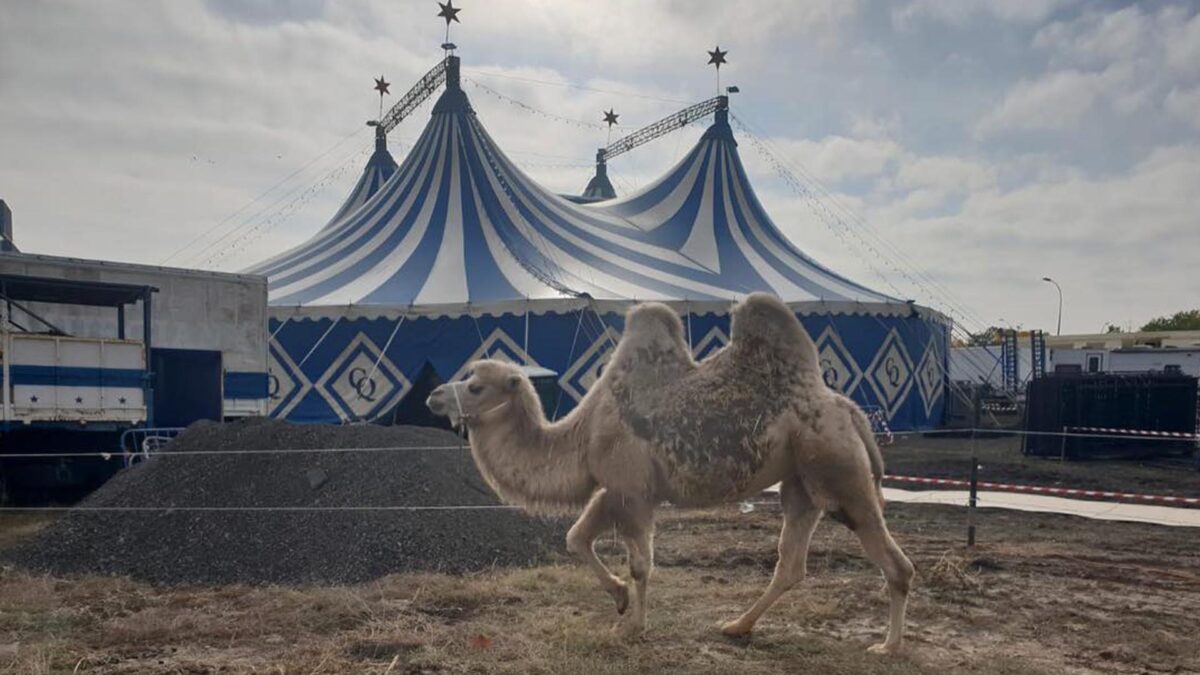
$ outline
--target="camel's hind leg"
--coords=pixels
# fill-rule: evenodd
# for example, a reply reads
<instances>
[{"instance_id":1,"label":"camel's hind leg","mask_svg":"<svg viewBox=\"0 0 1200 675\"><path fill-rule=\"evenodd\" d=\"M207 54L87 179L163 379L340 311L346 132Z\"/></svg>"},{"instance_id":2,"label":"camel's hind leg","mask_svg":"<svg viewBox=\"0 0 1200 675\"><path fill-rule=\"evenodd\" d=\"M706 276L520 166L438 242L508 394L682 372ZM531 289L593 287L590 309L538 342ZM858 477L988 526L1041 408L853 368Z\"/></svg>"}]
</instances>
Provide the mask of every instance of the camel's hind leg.
<instances>
[{"instance_id":1,"label":"camel's hind leg","mask_svg":"<svg viewBox=\"0 0 1200 675\"><path fill-rule=\"evenodd\" d=\"M595 540L615 523L606 503L606 490L600 489L592 496L581 515L568 532L566 540L568 551L588 565L598 578L603 589L613 596L619 614L624 614L629 604L629 594L627 585L611 572L597 556L594 549Z\"/></svg>"},{"instance_id":2,"label":"camel's hind leg","mask_svg":"<svg viewBox=\"0 0 1200 675\"><path fill-rule=\"evenodd\" d=\"M888 634L884 642L872 646L869 651L876 653L894 653L901 650L908 596L915 567L896 543L887 528L880 505L872 491L870 498L858 508L850 510L848 524L858 537L866 555L880 567L886 579L890 598L890 617Z\"/></svg>"},{"instance_id":3,"label":"camel's hind leg","mask_svg":"<svg viewBox=\"0 0 1200 675\"><path fill-rule=\"evenodd\" d=\"M813 533L823 512L815 506L799 480L793 477L785 480L781 485L780 491L783 514L783 525L778 546L778 560L772 580L763 595L740 617L723 625L721 630L727 636L741 636L749 634L757 621L782 595L805 577L808 548Z\"/></svg>"}]
</instances>

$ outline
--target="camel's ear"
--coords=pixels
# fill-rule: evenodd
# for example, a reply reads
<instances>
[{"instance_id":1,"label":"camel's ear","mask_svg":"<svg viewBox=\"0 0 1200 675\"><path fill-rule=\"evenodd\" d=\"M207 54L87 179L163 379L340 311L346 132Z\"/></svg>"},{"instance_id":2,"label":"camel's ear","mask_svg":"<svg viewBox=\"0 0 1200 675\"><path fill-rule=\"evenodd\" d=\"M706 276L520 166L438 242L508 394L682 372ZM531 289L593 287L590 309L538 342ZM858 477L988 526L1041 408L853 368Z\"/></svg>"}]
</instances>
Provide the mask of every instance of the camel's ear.
<instances>
[{"instance_id":1,"label":"camel's ear","mask_svg":"<svg viewBox=\"0 0 1200 675\"><path fill-rule=\"evenodd\" d=\"M510 375L507 381L507 384L509 391L516 391L521 383L521 376L517 375Z\"/></svg>"}]
</instances>

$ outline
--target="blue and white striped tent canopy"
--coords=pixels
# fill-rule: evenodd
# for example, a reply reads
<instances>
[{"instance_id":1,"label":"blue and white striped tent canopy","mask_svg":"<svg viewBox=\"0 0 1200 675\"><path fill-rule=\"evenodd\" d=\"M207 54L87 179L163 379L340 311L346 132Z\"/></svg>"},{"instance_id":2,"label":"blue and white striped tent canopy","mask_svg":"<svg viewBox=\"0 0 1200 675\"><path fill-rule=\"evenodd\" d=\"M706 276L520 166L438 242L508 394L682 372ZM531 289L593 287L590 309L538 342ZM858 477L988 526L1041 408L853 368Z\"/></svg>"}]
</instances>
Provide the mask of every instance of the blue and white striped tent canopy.
<instances>
[{"instance_id":1,"label":"blue and white striped tent canopy","mask_svg":"<svg viewBox=\"0 0 1200 675\"><path fill-rule=\"evenodd\" d=\"M362 174L348 197L330 221L330 225L336 224L348 215L355 212L387 182L395 172L397 166L386 146L386 136L382 127L376 125L375 149L368 161Z\"/></svg>"},{"instance_id":2,"label":"blue and white striped tent canopy","mask_svg":"<svg viewBox=\"0 0 1200 675\"><path fill-rule=\"evenodd\" d=\"M815 339L826 327L841 354L834 375L855 387L885 341L904 350L903 382L890 385L884 406L892 419L907 401L918 362L933 344L939 400L944 369L946 327L941 315L866 288L816 263L781 233L755 196L724 111L685 158L652 185L628 197L591 204L576 204L538 185L508 159L482 125L457 81L457 59L452 56L446 86L416 144L394 173L356 209L344 210L310 240L251 269L269 277L276 367L292 380L278 383L292 398L277 401L276 415L311 421L377 418L391 410L428 366L444 381L462 374L469 359L497 356L558 371L568 410L594 379L632 301L670 301L686 315L699 354L726 342L729 304L753 291L770 291L788 302L800 316L824 323L810 327ZM926 402L902 426L919 425L940 414L940 402ZM861 323L852 339L836 326L834 318L847 325ZM578 362L590 349L589 364Z\"/></svg>"}]
</instances>

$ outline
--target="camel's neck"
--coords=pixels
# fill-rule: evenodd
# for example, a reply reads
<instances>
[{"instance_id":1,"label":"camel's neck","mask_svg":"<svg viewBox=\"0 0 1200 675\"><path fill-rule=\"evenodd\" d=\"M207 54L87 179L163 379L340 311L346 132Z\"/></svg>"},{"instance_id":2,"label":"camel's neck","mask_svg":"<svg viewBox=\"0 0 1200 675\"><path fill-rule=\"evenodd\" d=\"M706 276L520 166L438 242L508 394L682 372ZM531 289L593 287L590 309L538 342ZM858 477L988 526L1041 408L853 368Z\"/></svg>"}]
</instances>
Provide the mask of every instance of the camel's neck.
<instances>
[{"instance_id":1,"label":"camel's neck","mask_svg":"<svg viewBox=\"0 0 1200 675\"><path fill-rule=\"evenodd\" d=\"M508 406L473 419L470 430L470 440L473 456L480 471L489 484L505 502L515 503L537 511L555 511L582 506L594 490L595 484L587 470L584 451L585 436L574 432L578 423L572 418L555 423L547 423L535 394L522 388Z\"/></svg>"}]
</instances>

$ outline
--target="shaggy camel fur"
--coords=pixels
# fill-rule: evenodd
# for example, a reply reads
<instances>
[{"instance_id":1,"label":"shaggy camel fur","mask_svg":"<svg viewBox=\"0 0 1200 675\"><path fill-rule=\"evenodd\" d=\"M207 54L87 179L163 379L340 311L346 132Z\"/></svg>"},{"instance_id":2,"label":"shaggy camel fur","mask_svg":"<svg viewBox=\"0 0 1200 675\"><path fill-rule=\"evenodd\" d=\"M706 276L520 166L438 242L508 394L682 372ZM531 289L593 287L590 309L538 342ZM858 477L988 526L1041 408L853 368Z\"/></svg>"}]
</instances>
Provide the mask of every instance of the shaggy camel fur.
<instances>
[{"instance_id":1,"label":"shaggy camel fur","mask_svg":"<svg viewBox=\"0 0 1200 675\"><path fill-rule=\"evenodd\" d=\"M727 636L748 635L760 616L785 592L805 577L808 542L822 514L829 513L856 533L868 557L882 569L891 596L890 623L886 640L870 650L887 654L900 649L913 566L886 529L880 483L884 468L867 419L852 401L828 389L821 378L815 346L786 305L771 296L755 293L733 308L730 345L701 363L693 361L679 317L664 304L643 304L629 311L625 332L605 372L573 412L558 422L547 422L531 383L512 364L480 360L467 381L440 386L427 400L432 411L467 425L474 459L487 482L504 501L544 514L584 508L567 537L568 550L588 564L625 617L616 630L626 636L644 630L647 584L652 568L653 510L664 501L687 507L711 505L746 499L779 482L783 516L776 571L763 596L740 617L721 626ZM634 593L600 561L593 549L596 538L614 527L627 549Z\"/></svg>"}]
</instances>

